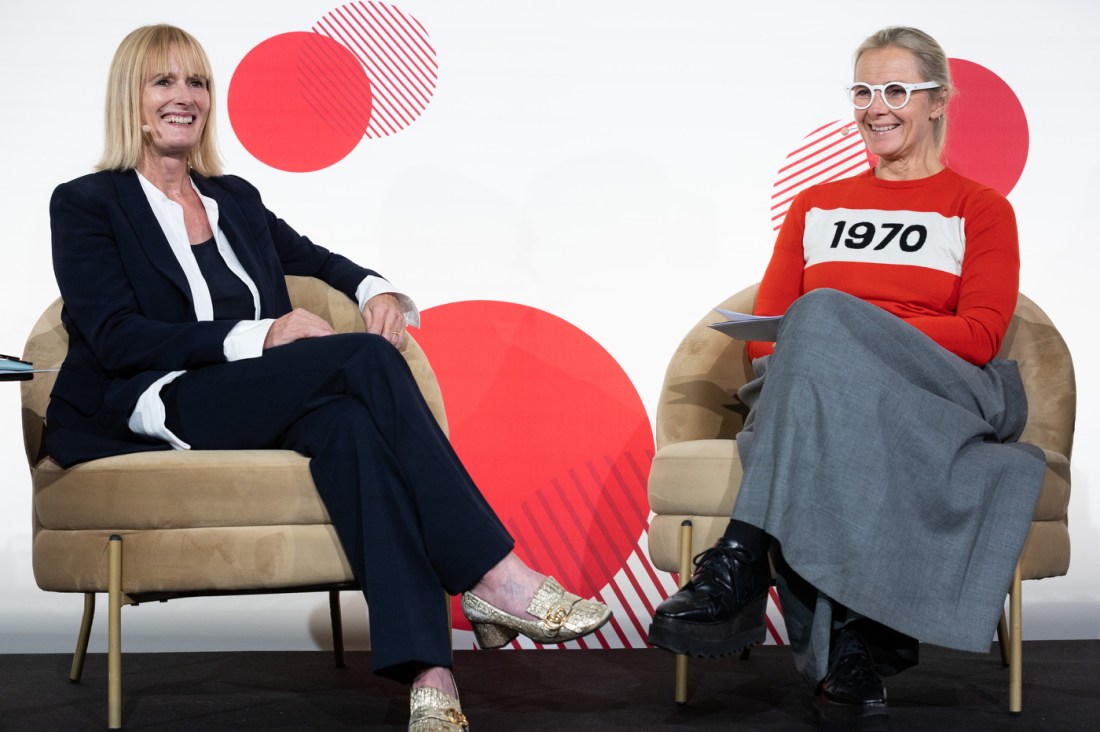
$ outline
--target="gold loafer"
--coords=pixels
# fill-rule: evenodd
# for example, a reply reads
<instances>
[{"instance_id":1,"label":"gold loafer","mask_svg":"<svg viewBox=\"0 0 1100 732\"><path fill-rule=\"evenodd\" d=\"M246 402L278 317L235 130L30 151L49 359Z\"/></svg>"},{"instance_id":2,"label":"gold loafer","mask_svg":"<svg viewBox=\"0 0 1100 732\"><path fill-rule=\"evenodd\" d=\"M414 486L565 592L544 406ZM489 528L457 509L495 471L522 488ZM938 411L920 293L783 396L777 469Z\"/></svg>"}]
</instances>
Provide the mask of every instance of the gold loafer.
<instances>
[{"instance_id":1,"label":"gold loafer","mask_svg":"<svg viewBox=\"0 0 1100 732\"><path fill-rule=\"evenodd\" d=\"M438 689L431 687L419 687L412 690L410 697L410 718L408 732L468 732L469 728L468 721L462 712L459 700Z\"/></svg>"},{"instance_id":2,"label":"gold loafer","mask_svg":"<svg viewBox=\"0 0 1100 732\"><path fill-rule=\"evenodd\" d=\"M554 578L547 577L535 594L526 610L540 621L525 620L502 611L469 592L462 595L462 610L472 627L478 644L482 649L502 647L520 634L538 643L553 644L572 640L593 632L605 624L612 615L607 605L591 600L585 600L564 590Z\"/></svg>"}]
</instances>

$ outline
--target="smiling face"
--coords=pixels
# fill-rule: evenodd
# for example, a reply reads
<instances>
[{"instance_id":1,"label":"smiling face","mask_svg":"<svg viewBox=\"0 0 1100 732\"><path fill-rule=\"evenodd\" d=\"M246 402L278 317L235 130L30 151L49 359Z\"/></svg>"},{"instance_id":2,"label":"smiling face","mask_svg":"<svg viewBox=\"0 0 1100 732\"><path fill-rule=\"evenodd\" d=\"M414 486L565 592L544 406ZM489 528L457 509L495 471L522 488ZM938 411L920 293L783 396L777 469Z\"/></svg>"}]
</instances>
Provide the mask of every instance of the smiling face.
<instances>
[{"instance_id":1,"label":"smiling face","mask_svg":"<svg viewBox=\"0 0 1100 732\"><path fill-rule=\"evenodd\" d=\"M182 69L177 54L173 52L168 55L167 68L153 71L146 76L142 86L141 113L144 136L144 157L170 157L186 161L187 155L199 142L210 110L210 95L207 81L204 77L188 73Z\"/></svg>"},{"instance_id":2,"label":"smiling face","mask_svg":"<svg viewBox=\"0 0 1100 732\"><path fill-rule=\"evenodd\" d=\"M908 103L901 109L892 109L885 104L877 91L874 95L873 102L866 110L855 110L855 120L869 151L880 158L876 172L880 177L909 179L929 176L943 169L933 132L933 121L945 112L946 101L942 93L934 89L913 91ZM855 67L855 81L870 84L884 84L890 82L917 83L927 81L921 75L916 57L908 50L892 46L866 51L860 56Z\"/></svg>"}]
</instances>

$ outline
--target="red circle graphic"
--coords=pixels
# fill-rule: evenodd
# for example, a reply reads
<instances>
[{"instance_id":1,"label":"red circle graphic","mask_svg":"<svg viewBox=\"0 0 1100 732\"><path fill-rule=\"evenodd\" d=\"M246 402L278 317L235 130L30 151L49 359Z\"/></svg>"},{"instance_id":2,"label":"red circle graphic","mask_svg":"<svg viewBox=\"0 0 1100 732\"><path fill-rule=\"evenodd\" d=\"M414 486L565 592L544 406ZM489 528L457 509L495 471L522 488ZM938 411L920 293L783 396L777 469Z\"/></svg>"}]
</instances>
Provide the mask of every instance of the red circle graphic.
<instances>
[{"instance_id":1,"label":"red circle graphic","mask_svg":"<svg viewBox=\"0 0 1100 732\"><path fill-rule=\"evenodd\" d=\"M443 394L454 447L477 484L515 538L517 553L537 569L555 576L570 590L587 598L604 589L635 549L649 519L646 486L654 444L648 415L630 379L610 355L591 337L562 319L530 307L505 302L469 301L429 308L422 315L422 327L416 337L430 359ZM459 611L454 616L456 627L469 628Z\"/></svg>"},{"instance_id":2,"label":"red circle graphic","mask_svg":"<svg viewBox=\"0 0 1100 732\"><path fill-rule=\"evenodd\" d=\"M371 85L360 63L345 47L326 36L309 32L291 32L270 38L253 48L239 64L231 79L228 95L228 112L233 129L243 146L260 161L275 168L292 172L314 171L331 165L345 157L362 138L371 116L372 104Z\"/></svg>"},{"instance_id":3,"label":"red circle graphic","mask_svg":"<svg viewBox=\"0 0 1100 732\"><path fill-rule=\"evenodd\" d=\"M948 106L948 133L943 158L946 164L960 174L988 185L1007 196L1018 181L1026 163L1029 147L1029 130L1023 107L1009 85L990 70L974 62L952 58L950 62L952 77L958 93Z\"/></svg>"}]
</instances>

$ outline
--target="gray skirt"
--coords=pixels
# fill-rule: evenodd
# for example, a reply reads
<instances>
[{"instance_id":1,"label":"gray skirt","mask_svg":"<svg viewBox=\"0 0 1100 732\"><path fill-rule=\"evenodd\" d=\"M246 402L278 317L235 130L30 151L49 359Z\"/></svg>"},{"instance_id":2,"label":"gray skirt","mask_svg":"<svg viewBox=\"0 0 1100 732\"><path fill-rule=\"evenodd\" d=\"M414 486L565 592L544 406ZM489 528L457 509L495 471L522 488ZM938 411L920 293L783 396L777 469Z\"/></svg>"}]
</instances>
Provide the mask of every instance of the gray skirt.
<instances>
[{"instance_id":1,"label":"gray skirt","mask_svg":"<svg viewBox=\"0 0 1100 732\"><path fill-rule=\"evenodd\" d=\"M816 290L795 301L782 322L774 355L753 363L759 377L742 388L741 397L751 408L750 417L737 442L745 472L732 517L760 527L775 539L782 556L778 590L797 667L812 684L825 675L831 630L844 618L863 616L920 641L969 651L988 651L1041 487L1046 460L1039 448L1014 442L1027 422L1026 398L1015 362L997 359L980 368L957 357L908 324L877 307L835 290Z\"/></svg>"}]
</instances>

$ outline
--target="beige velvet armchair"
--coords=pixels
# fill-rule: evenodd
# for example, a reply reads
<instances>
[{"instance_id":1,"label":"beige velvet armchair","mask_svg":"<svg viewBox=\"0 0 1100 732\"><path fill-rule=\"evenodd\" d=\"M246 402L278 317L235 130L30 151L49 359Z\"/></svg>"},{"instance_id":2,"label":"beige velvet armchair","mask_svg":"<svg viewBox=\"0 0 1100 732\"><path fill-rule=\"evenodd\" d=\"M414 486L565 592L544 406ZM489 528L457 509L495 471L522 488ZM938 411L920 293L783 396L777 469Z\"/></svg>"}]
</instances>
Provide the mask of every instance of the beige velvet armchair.
<instances>
[{"instance_id":1,"label":"beige velvet armchair","mask_svg":"<svg viewBox=\"0 0 1100 732\"><path fill-rule=\"evenodd\" d=\"M84 593L84 612L71 673L73 682L80 679L98 592L109 594L108 643L108 727L121 726L121 605L191 596L328 590L337 666L343 663L338 591L357 586L322 502L311 480L307 458L288 450L197 451L149 452L95 460L64 470L41 452L45 413L55 375L41 374L21 384L24 437L33 488L33 568L37 583L44 591ZM287 277L292 303L323 316L339 331L364 331L364 325L354 302L318 279ZM67 335L60 319L61 301L57 300L42 314L27 342L23 357L41 368L59 367L67 350ZM402 351L438 423L447 430L441 395L430 364L411 336Z\"/></svg>"},{"instance_id":2,"label":"beige velvet armchair","mask_svg":"<svg viewBox=\"0 0 1100 732\"><path fill-rule=\"evenodd\" d=\"M654 565L663 570L680 573L681 583L691 578L691 557L714 544L727 524L741 483L742 471L734 437L742 429L747 410L735 393L753 375L743 344L707 327L715 318L709 314L692 328L673 355L665 376L656 417L656 451L648 483L649 504L655 515L649 531L649 552ZM1075 421L1076 393L1074 370L1068 348L1047 315L1022 293L999 355L1018 362L1028 397L1029 418L1021 440L1039 446L1046 454L1047 468L1041 493L1009 593L1010 626L1003 615L998 631L1002 660L1010 669L1009 711L1016 714L1022 707L1021 580L1062 576L1069 570L1068 507L1070 491L1070 460ZM752 312L757 286L751 286L718 305L731 311ZM687 658L678 656L675 697L678 703L687 703Z\"/></svg>"}]
</instances>

